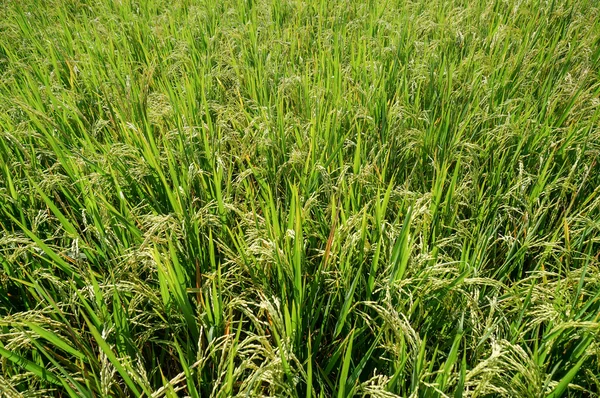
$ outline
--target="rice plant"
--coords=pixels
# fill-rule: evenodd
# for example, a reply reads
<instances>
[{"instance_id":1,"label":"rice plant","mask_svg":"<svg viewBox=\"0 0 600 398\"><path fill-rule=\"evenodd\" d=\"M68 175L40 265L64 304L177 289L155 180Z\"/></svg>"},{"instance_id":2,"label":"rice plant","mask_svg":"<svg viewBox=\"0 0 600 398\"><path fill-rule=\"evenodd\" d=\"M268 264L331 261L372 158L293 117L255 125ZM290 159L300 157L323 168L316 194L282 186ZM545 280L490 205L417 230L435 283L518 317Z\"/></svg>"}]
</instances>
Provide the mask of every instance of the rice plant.
<instances>
[{"instance_id":1,"label":"rice plant","mask_svg":"<svg viewBox=\"0 0 600 398\"><path fill-rule=\"evenodd\" d=\"M584 397L600 395L600 4L594 0L195 0L18 0L0 2L0 397L233 397Z\"/></svg>"}]
</instances>

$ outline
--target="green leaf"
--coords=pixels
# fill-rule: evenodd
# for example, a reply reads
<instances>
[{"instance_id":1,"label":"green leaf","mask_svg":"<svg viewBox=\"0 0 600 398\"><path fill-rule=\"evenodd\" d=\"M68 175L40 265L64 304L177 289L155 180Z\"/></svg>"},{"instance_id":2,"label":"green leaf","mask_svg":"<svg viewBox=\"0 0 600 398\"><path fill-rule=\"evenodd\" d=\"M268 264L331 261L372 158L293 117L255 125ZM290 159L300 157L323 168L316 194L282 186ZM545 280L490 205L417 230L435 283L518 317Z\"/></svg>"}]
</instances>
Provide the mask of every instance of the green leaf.
<instances>
[{"instance_id":1,"label":"green leaf","mask_svg":"<svg viewBox=\"0 0 600 398\"><path fill-rule=\"evenodd\" d=\"M348 375L352 357L352 348L354 336L354 330L352 330L348 338L347 342L346 351L345 353L341 371L338 386L338 398L346 398L346 384L348 380Z\"/></svg>"},{"instance_id":2,"label":"green leaf","mask_svg":"<svg viewBox=\"0 0 600 398\"><path fill-rule=\"evenodd\" d=\"M129 372L125 370L125 369L110 347L102 337L98 330L96 328L89 320L86 315L82 313L82 315L84 318L92 335L97 343L101 351L105 354L107 358L121 376L126 384L134 395L135 396L140 398L141 394L136 385L129 375ZM149 396L153 394L148 394L149 391L145 391Z\"/></svg>"},{"instance_id":3,"label":"green leaf","mask_svg":"<svg viewBox=\"0 0 600 398\"><path fill-rule=\"evenodd\" d=\"M32 373L41 379L57 385L61 385L63 384L59 378L55 374L40 366L12 352L7 350L2 346L0 346L0 355L21 367L27 371Z\"/></svg>"}]
</instances>

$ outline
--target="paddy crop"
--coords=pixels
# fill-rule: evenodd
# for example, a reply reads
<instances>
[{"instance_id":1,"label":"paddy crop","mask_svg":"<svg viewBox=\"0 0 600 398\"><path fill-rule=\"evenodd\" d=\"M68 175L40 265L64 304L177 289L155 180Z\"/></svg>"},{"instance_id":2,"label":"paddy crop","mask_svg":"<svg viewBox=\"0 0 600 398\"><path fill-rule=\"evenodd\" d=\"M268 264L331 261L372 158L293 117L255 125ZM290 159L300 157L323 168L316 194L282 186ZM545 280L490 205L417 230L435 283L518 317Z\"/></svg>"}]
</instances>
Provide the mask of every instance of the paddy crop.
<instances>
[{"instance_id":1,"label":"paddy crop","mask_svg":"<svg viewBox=\"0 0 600 398\"><path fill-rule=\"evenodd\" d=\"M5 397L350 397L532 397L599 396L600 382L600 6L594 0L421 0L407 1L303 0L101 0L17 0L0 2L0 396Z\"/></svg>"}]
</instances>

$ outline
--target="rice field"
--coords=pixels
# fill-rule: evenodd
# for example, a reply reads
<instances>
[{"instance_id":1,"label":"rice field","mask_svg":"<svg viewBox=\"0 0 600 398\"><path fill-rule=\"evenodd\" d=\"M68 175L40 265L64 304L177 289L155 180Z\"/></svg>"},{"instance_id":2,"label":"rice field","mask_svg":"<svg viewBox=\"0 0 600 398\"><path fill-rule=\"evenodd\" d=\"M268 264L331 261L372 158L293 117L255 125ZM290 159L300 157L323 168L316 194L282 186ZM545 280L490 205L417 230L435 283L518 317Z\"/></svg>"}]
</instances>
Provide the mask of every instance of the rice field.
<instances>
[{"instance_id":1,"label":"rice field","mask_svg":"<svg viewBox=\"0 0 600 398\"><path fill-rule=\"evenodd\" d=\"M0 2L0 397L440 397L599 397L600 380L600 3L594 0L17 0Z\"/></svg>"}]
</instances>

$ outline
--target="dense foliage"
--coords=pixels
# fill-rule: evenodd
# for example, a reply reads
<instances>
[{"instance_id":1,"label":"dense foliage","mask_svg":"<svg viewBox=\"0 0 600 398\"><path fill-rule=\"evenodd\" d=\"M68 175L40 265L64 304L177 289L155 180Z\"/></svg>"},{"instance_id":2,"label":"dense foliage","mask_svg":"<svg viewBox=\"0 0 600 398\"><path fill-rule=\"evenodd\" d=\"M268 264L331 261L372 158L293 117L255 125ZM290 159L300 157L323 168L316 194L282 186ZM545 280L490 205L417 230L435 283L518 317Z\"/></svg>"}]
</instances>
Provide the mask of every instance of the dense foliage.
<instances>
[{"instance_id":1,"label":"dense foliage","mask_svg":"<svg viewBox=\"0 0 600 398\"><path fill-rule=\"evenodd\" d=\"M0 2L0 396L153 397L303 396L522 397L599 396L600 380L600 4L594 0L305 0L17 0Z\"/></svg>"}]
</instances>

